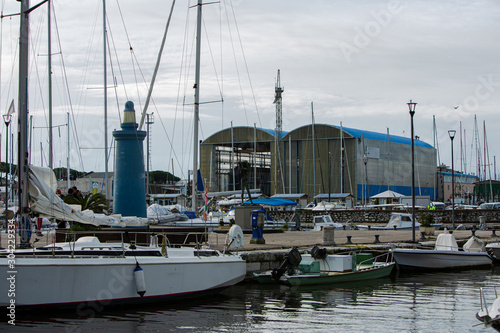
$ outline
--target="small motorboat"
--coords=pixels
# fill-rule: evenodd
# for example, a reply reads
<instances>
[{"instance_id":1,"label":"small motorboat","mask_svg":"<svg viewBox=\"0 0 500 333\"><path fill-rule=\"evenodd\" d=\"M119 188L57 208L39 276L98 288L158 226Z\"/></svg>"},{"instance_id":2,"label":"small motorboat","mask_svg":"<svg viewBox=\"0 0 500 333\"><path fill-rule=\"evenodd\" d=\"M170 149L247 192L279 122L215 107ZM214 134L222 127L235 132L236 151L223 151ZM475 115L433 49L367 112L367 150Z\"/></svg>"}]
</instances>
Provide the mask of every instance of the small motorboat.
<instances>
[{"instance_id":1,"label":"small motorboat","mask_svg":"<svg viewBox=\"0 0 500 333\"><path fill-rule=\"evenodd\" d=\"M334 255L327 254L327 250L315 246L310 253L301 255L297 248L293 248L285 257L284 261L280 267L269 272L258 274L254 273L254 276L259 283L280 283L292 286L296 286L341 283L375 279L389 276L395 265L390 254L385 254L375 257L370 253L332 254Z\"/></svg>"},{"instance_id":2,"label":"small motorboat","mask_svg":"<svg viewBox=\"0 0 500 333\"><path fill-rule=\"evenodd\" d=\"M391 251L397 264L400 268L415 269L441 269L464 268L483 266L488 266L492 264L492 258L486 251L483 241L473 236L463 245L463 250L459 250L455 237L445 229L444 233L438 235L434 249L392 249Z\"/></svg>"},{"instance_id":3,"label":"small motorboat","mask_svg":"<svg viewBox=\"0 0 500 333\"><path fill-rule=\"evenodd\" d=\"M379 226L359 225L355 226L360 230L412 230L413 226L412 225L412 214L403 213L399 213L393 212L386 226ZM437 231L443 224L431 224ZM415 221L415 227L417 230L420 226L420 223L417 221Z\"/></svg>"},{"instance_id":4,"label":"small motorboat","mask_svg":"<svg viewBox=\"0 0 500 333\"><path fill-rule=\"evenodd\" d=\"M349 230L350 226L341 223L335 222L332 219L330 215L318 215L313 217L313 231L320 231L326 226L331 226L335 227L335 230Z\"/></svg>"}]
</instances>

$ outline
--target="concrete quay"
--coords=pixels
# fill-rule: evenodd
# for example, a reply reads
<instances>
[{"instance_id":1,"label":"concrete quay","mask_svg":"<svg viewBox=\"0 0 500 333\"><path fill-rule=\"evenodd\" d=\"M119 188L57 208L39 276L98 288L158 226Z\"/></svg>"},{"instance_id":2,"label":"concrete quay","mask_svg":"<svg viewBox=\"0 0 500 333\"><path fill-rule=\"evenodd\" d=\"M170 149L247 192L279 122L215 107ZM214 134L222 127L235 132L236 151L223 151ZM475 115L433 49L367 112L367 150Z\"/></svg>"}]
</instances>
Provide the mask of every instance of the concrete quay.
<instances>
[{"instance_id":1,"label":"concrete quay","mask_svg":"<svg viewBox=\"0 0 500 333\"><path fill-rule=\"evenodd\" d=\"M329 253L337 253L355 250L363 250L383 253L392 248L399 248L403 247L410 248L417 246L433 246L437 235L444 232L439 229L434 236L426 236L427 240L420 240L421 234L417 228L415 236L417 243L412 243L412 231L400 230L334 230L334 245L323 246L323 231L286 231L282 233L264 233L265 244L250 244L251 234L244 234L244 246L231 251L240 253L247 262L247 278L251 278L253 273L263 272L278 267L282 262L286 253L294 246L298 247L300 251L310 251L314 245L327 249ZM227 235L223 233L211 233L209 237L210 246L219 250L224 250ZM500 238L490 230L476 230L475 235L486 243L500 242ZM453 232L459 244L463 243L472 236L472 230L457 230ZM379 243L375 243L375 235L378 235ZM351 236L351 244L348 243L347 236Z\"/></svg>"}]
</instances>

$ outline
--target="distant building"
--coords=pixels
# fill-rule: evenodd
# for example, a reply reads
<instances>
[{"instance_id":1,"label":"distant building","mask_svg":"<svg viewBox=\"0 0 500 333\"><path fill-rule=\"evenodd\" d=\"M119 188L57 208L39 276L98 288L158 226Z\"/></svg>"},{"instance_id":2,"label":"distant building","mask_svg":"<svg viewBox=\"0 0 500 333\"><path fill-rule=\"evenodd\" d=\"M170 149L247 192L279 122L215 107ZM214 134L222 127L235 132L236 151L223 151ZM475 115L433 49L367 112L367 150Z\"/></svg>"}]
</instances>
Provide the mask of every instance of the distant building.
<instances>
[{"instance_id":1,"label":"distant building","mask_svg":"<svg viewBox=\"0 0 500 333\"><path fill-rule=\"evenodd\" d=\"M474 189L474 194L477 199L477 203L488 202L500 202L500 181L496 180L487 180L485 181L480 181L476 182Z\"/></svg>"},{"instance_id":2,"label":"distant building","mask_svg":"<svg viewBox=\"0 0 500 333\"><path fill-rule=\"evenodd\" d=\"M469 175L458 172L453 173L454 178L455 192L455 203L470 204L476 204L478 201L474 194L476 184L478 180L478 177L474 175ZM451 170L442 171L443 167L440 167L440 171L437 172L437 201L448 202L452 202L452 174Z\"/></svg>"},{"instance_id":3,"label":"distant building","mask_svg":"<svg viewBox=\"0 0 500 333\"><path fill-rule=\"evenodd\" d=\"M98 193L105 193L105 182L104 180L105 176L105 172L89 172L83 176L76 179L70 181L70 187L76 186L80 191L84 194L92 193L93 188ZM108 172L108 180L109 184L108 199L113 200L113 194L114 172ZM63 179L58 181L58 188L63 192L61 193L66 194L68 190L67 179Z\"/></svg>"},{"instance_id":4,"label":"distant building","mask_svg":"<svg viewBox=\"0 0 500 333\"><path fill-rule=\"evenodd\" d=\"M358 201L387 190L392 190L405 195L411 195L411 139L386 133L379 133L325 124L316 124L304 126L283 134L276 145L277 141L273 130L250 127L236 127L224 129L212 135L201 143L201 168L202 176L212 191L240 190L238 161L248 161L251 167L247 187L260 189L267 197L282 193L304 193L311 198L320 193L351 193ZM436 195L436 150L430 145L416 138L415 143L415 187L418 195L429 195L433 200ZM313 131L315 146L313 150Z\"/></svg>"}]
</instances>

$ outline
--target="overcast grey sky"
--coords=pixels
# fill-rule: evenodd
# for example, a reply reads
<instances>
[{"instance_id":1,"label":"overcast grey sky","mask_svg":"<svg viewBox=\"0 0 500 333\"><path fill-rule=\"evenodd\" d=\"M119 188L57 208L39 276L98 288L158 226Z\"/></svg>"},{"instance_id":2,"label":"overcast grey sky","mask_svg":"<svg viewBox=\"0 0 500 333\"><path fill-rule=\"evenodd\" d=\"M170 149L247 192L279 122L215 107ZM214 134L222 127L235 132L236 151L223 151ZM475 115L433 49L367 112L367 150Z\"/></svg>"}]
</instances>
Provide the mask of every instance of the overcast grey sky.
<instances>
[{"instance_id":1,"label":"overcast grey sky","mask_svg":"<svg viewBox=\"0 0 500 333\"><path fill-rule=\"evenodd\" d=\"M500 73L498 63L500 52L500 3L496 1L336 1L318 0L304 1L222 0L220 4L204 5L203 65L200 89L202 102L218 101L222 90L224 103L203 104L200 110L201 125L200 140L230 125L275 128L274 89L277 71L281 69L281 81L283 88L283 128L287 131L311 123L310 105L313 101L316 122L369 130L410 137L410 118L406 104L410 99L418 103L415 116L415 135L433 145L433 114L436 118L441 163L451 165L449 129L459 130L460 121L466 134L463 139L468 172L475 173L477 166L474 141L474 116L477 115L481 148L483 154L483 120L486 124L490 164L500 152L499 138ZM66 112L71 112L78 131L79 143L81 150L83 167L77 155L77 145L72 133L72 168L99 171L104 169L103 136L102 1L53 0L57 27L53 26L53 53L62 52L71 100L70 106L59 53L53 55L54 105L54 124L65 124ZM155 122L152 126L152 169L171 170L174 158L174 172L185 176L191 167L192 121L195 9L187 9L196 2L177 1L149 112L154 112ZM119 1L121 17L116 0L107 0L111 59L108 63L108 93L109 131L119 128L118 113L122 111L126 100L134 101L138 118L146 97L145 85L149 84L171 5L170 1L151 0L137 1ZM30 110L36 127L47 126L46 8L42 6L31 15ZM6 110L12 98L17 98L17 53L18 18L4 18L2 24L1 109ZM66 165L66 129L55 130L55 166ZM35 163L40 165L40 141L45 155L48 149L46 129L34 129L32 157ZM455 141L455 168L460 171L460 136ZM18 2L4 2L4 14L18 11ZM112 87L114 76L118 82L116 88ZM134 52L132 56L129 50L129 40Z\"/></svg>"}]
</instances>

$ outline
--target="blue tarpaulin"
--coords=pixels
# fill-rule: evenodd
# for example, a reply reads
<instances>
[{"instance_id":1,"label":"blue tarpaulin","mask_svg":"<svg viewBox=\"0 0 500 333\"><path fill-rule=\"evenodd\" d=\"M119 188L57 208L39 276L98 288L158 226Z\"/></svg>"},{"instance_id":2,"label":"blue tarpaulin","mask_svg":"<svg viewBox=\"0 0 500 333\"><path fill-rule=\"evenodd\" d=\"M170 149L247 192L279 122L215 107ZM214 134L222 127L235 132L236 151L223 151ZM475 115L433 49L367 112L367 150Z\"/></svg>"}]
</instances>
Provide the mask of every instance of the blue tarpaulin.
<instances>
[{"instance_id":1,"label":"blue tarpaulin","mask_svg":"<svg viewBox=\"0 0 500 333\"><path fill-rule=\"evenodd\" d=\"M294 206L298 204L294 201L288 199L276 198L261 198L259 199L253 199L253 204L256 204L270 206ZM243 203L245 204L251 204L250 200L247 201Z\"/></svg>"}]
</instances>

